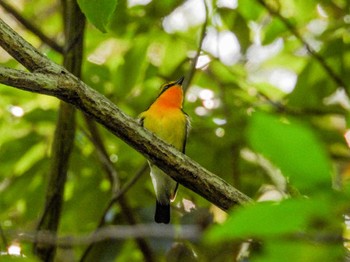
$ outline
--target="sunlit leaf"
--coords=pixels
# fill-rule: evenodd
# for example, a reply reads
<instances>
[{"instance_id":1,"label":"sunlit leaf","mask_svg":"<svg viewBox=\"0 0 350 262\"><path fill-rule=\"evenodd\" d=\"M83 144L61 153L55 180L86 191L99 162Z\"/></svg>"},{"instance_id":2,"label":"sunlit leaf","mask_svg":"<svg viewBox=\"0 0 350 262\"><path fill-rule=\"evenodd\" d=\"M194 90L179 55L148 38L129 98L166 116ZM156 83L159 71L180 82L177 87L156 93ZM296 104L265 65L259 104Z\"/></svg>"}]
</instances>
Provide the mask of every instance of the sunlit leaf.
<instances>
[{"instance_id":1,"label":"sunlit leaf","mask_svg":"<svg viewBox=\"0 0 350 262\"><path fill-rule=\"evenodd\" d=\"M286 32L286 27L284 23L277 19L273 19L262 31L263 35L263 44L265 45L269 44L275 40L280 37L283 37Z\"/></svg>"},{"instance_id":2,"label":"sunlit leaf","mask_svg":"<svg viewBox=\"0 0 350 262\"><path fill-rule=\"evenodd\" d=\"M259 1L253 1L239 0L238 3L238 7L237 9L244 18L249 21L250 20L256 20L262 15L264 10L262 6L257 2Z\"/></svg>"},{"instance_id":3,"label":"sunlit leaf","mask_svg":"<svg viewBox=\"0 0 350 262\"><path fill-rule=\"evenodd\" d=\"M232 211L228 220L223 225L215 225L209 231L205 239L210 242L226 241L231 239L248 238L258 238L282 236L287 236L288 234L304 232L312 221L328 213L330 207L327 203L320 201L314 201L303 199L289 199L279 203L267 202L263 202L237 209Z\"/></svg>"},{"instance_id":4,"label":"sunlit leaf","mask_svg":"<svg viewBox=\"0 0 350 262\"><path fill-rule=\"evenodd\" d=\"M283 174L290 178L291 183L298 187L299 189L311 192L322 189L326 186L331 187L331 164L323 146L317 137L309 127L297 121L291 117L283 121L278 117L264 113L258 112L253 114L247 134L249 142L254 150L260 153L270 160L274 164L281 169Z\"/></svg>"},{"instance_id":5,"label":"sunlit leaf","mask_svg":"<svg viewBox=\"0 0 350 262\"><path fill-rule=\"evenodd\" d=\"M296 261L301 262L317 262L321 261L326 262L340 261L344 254L344 251L340 245L323 245L317 244L307 241L288 241L279 240L275 241L270 241L264 245L264 256L257 256L251 261L256 262L280 262L282 257L284 262L292 262Z\"/></svg>"},{"instance_id":6,"label":"sunlit leaf","mask_svg":"<svg viewBox=\"0 0 350 262\"><path fill-rule=\"evenodd\" d=\"M280 4L280 8L284 8L285 10L289 10L290 14L289 17L294 17L292 18L296 20L296 22L301 24L302 25L307 21L311 20L312 19L317 18L317 5L320 1L312 0L305 1L301 0L287 0L285 1L281 1Z\"/></svg>"},{"instance_id":7,"label":"sunlit leaf","mask_svg":"<svg viewBox=\"0 0 350 262\"><path fill-rule=\"evenodd\" d=\"M132 43L130 50L124 55L124 62L122 66L118 68L117 72L114 76L114 80L116 85L116 91L118 96L123 96L129 93L138 81L143 76L146 62L147 48L150 41L146 38L141 37Z\"/></svg>"},{"instance_id":8,"label":"sunlit leaf","mask_svg":"<svg viewBox=\"0 0 350 262\"><path fill-rule=\"evenodd\" d=\"M35 257L31 257L15 255L11 255L3 254L5 255L0 255L1 257L1 261L4 262L38 262L39 260Z\"/></svg>"},{"instance_id":9,"label":"sunlit leaf","mask_svg":"<svg viewBox=\"0 0 350 262\"><path fill-rule=\"evenodd\" d=\"M107 30L107 26L111 18L111 16L116 8L118 0L78 0L78 3L82 11L90 22L97 28L102 32L106 32Z\"/></svg>"}]
</instances>

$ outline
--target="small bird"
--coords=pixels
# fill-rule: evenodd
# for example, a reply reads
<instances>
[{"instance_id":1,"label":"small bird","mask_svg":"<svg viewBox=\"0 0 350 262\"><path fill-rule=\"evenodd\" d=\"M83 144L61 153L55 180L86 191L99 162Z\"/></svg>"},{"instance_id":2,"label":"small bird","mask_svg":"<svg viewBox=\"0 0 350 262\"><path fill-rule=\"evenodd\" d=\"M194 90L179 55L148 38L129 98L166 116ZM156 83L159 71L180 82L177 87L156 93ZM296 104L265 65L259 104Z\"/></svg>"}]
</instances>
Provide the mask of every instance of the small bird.
<instances>
[{"instance_id":1,"label":"small bird","mask_svg":"<svg viewBox=\"0 0 350 262\"><path fill-rule=\"evenodd\" d=\"M175 81L162 85L160 93L156 99L147 110L140 114L140 121L141 125L175 148L184 153L189 125L189 116L182 110L183 102L183 93L182 84L185 77L182 77L176 81ZM151 171L150 174L155 192L156 198L155 222L168 224L170 221L170 202L175 199L178 183L151 162L149 162Z\"/></svg>"}]
</instances>

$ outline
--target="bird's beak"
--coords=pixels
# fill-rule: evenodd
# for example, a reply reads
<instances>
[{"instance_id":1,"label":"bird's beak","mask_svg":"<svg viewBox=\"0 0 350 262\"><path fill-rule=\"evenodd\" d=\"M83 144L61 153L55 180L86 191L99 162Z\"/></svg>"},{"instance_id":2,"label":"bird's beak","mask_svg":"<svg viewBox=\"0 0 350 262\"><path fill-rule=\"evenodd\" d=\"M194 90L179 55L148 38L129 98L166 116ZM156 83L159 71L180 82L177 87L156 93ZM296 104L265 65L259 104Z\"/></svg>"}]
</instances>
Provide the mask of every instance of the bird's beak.
<instances>
[{"instance_id":1,"label":"bird's beak","mask_svg":"<svg viewBox=\"0 0 350 262\"><path fill-rule=\"evenodd\" d=\"M181 86L184 80L184 79L183 75L182 77L178 79L175 83L176 85L180 85Z\"/></svg>"}]
</instances>

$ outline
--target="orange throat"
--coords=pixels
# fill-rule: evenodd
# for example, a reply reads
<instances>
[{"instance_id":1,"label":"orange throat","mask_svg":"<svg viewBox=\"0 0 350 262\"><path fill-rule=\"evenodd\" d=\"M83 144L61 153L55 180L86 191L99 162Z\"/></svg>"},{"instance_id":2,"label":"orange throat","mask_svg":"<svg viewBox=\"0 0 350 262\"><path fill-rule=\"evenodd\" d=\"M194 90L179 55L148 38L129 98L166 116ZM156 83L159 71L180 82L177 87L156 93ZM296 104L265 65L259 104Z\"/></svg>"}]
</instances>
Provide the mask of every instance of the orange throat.
<instances>
[{"instance_id":1,"label":"orange throat","mask_svg":"<svg viewBox=\"0 0 350 262\"><path fill-rule=\"evenodd\" d=\"M176 108L180 109L182 108L183 98L183 91L181 87L182 86L174 85L176 86L171 87L165 91L159 96L154 104L154 105L163 107L168 108Z\"/></svg>"}]
</instances>

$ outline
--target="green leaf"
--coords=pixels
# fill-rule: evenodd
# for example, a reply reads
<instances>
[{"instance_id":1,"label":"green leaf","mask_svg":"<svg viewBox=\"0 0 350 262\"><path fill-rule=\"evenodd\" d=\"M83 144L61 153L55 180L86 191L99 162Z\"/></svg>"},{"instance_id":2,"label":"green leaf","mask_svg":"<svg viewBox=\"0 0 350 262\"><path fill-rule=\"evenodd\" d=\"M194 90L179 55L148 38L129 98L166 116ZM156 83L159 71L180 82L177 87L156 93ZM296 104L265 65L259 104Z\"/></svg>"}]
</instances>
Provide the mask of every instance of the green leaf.
<instances>
[{"instance_id":1,"label":"green leaf","mask_svg":"<svg viewBox=\"0 0 350 262\"><path fill-rule=\"evenodd\" d=\"M90 22L98 29L102 32L106 33L106 28L108 24L110 21L112 15L116 8L117 4L117 0L78 0L78 3L82 11Z\"/></svg>"},{"instance_id":2,"label":"green leaf","mask_svg":"<svg viewBox=\"0 0 350 262\"><path fill-rule=\"evenodd\" d=\"M302 190L310 192L316 191L331 186L331 166L330 161L321 143L310 128L292 118L289 118L283 122L278 117L261 112L253 113L248 130L248 139L251 146L255 151L260 153L270 160L274 164L279 167L284 175L290 178L292 184Z\"/></svg>"},{"instance_id":3,"label":"green leaf","mask_svg":"<svg viewBox=\"0 0 350 262\"><path fill-rule=\"evenodd\" d=\"M233 240L239 238L263 238L280 236L305 231L311 222L322 216L326 215L330 208L330 204L325 201L312 201L308 199L289 199L279 203L267 202L262 202L249 206L241 207L232 211L228 220L223 224L212 227L205 236L205 240L211 243L214 243L222 241Z\"/></svg>"},{"instance_id":4,"label":"green leaf","mask_svg":"<svg viewBox=\"0 0 350 262\"><path fill-rule=\"evenodd\" d=\"M159 68L161 73L166 75L170 73L168 72L173 72L178 66L180 64L186 59L186 51L187 47L185 43L185 42L170 36L166 36L159 38L158 42L159 41L162 41L165 50L164 51L164 55L162 61L162 66Z\"/></svg>"},{"instance_id":5,"label":"green leaf","mask_svg":"<svg viewBox=\"0 0 350 262\"><path fill-rule=\"evenodd\" d=\"M284 262L317 262L321 261L326 262L341 261L344 255L341 245L317 245L309 241L287 241L279 240L277 241L269 241L266 243L264 243L264 255L255 258L250 261L255 262L278 262L282 261L282 257Z\"/></svg>"},{"instance_id":6,"label":"green leaf","mask_svg":"<svg viewBox=\"0 0 350 262\"><path fill-rule=\"evenodd\" d=\"M238 2L238 6L237 10L247 21L252 20L258 20L261 15L263 14L264 10L262 6L256 1L252 1L240 0Z\"/></svg>"},{"instance_id":7,"label":"green leaf","mask_svg":"<svg viewBox=\"0 0 350 262\"><path fill-rule=\"evenodd\" d=\"M13 140L9 140L1 144L0 157L0 161L2 169L0 176L0 178L6 177L13 173L14 165L18 164L18 160L22 158L25 155L29 154L30 150L37 145L42 137L34 132L30 134Z\"/></svg>"},{"instance_id":8,"label":"green leaf","mask_svg":"<svg viewBox=\"0 0 350 262\"><path fill-rule=\"evenodd\" d=\"M245 53L248 48L251 44L250 34L250 30L248 26L248 24L249 24L245 18L238 13L237 13L236 17L235 15L234 23L232 27L232 31L234 32L238 39L243 52Z\"/></svg>"},{"instance_id":9,"label":"green leaf","mask_svg":"<svg viewBox=\"0 0 350 262\"><path fill-rule=\"evenodd\" d=\"M127 95L131 90L137 83L139 79L143 77L145 70L147 50L149 43L149 38L139 37L134 42L130 49L126 53L124 56L124 62L117 70L113 77L113 81L115 84L117 91L119 97Z\"/></svg>"},{"instance_id":10,"label":"green leaf","mask_svg":"<svg viewBox=\"0 0 350 262\"><path fill-rule=\"evenodd\" d=\"M285 10L287 10L291 12L292 16L299 24L303 24L306 23L311 20L317 18L318 15L317 10L317 6L319 3L319 1L313 0L303 1L305 0L290 0L286 1L281 1L281 8Z\"/></svg>"},{"instance_id":11,"label":"green leaf","mask_svg":"<svg viewBox=\"0 0 350 262\"><path fill-rule=\"evenodd\" d=\"M294 107L311 108L315 108L319 109L324 107L324 98L330 95L335 91L337 87L334 83L326 73L319 63L311 60L305 67L299 75L297 83L293 91L289 96L289 104Z\"/></svg>"},{"instance_id":12,"label":"green leaf","mask_svg":"<svg viewBox=\"0 0 350 262\"><path fill-rule=\"evenodd\" d=\"M338 77L341 77L345 83L349 83L350 77L348 73L350 69L350 64L349 60L350 56L350 48L349 44L345 42L343 38L337 38L333 40L327 40L327 45L325 45L323 49L320 53L324 59ZM344 87L349 88L349 84Z\"/></svg>"},{"instance_id":13,"label":"green leaf","mask_svg":"<svg viewBox=\"0 0 350 262\"><path fill-rule=\"evenodd\" d=\"M265 45L272 43L273 41L282 36L287 32L287 31L286 27L282 21L278 19L274 19L262 30L263 36L263 40L262 44Z\"/></svg>"},{"instance_id":14,"label":"green leaf","mask_svg":"<svg viewBox=\"0 0 350 262\"><path fill-rule=\"evenodd\" d=\"M1 261L4 262L36 262L41 261L37 258L33 257L22 256L10 255L5 254L7 255L1 255Z\"/></svg>"}]
</instances>

